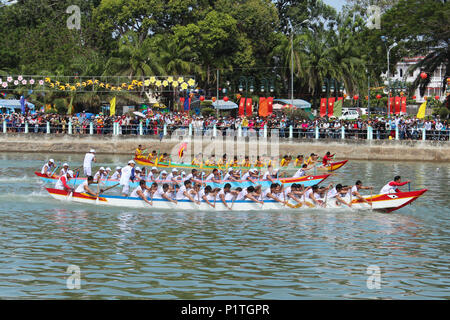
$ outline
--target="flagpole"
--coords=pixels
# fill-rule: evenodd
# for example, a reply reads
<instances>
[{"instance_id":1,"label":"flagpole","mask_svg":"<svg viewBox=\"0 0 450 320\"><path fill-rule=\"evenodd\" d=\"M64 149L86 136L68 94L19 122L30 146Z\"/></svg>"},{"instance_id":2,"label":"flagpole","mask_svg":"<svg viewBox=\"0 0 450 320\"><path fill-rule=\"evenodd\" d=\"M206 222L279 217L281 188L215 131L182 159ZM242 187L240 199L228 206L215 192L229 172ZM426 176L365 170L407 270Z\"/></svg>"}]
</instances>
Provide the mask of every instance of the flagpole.
<instances>
[{"instance_id":1,"label":"flagpole","mask_svg":"<svg viewBox=\"0 0 450 320\"><path fill-rule=\"evenodd\" d=\"M216 95L217 106L216 107L216 118L218 118L219 108L219 69L217 69L217 78Z\"/></svg>"}]
</instances>

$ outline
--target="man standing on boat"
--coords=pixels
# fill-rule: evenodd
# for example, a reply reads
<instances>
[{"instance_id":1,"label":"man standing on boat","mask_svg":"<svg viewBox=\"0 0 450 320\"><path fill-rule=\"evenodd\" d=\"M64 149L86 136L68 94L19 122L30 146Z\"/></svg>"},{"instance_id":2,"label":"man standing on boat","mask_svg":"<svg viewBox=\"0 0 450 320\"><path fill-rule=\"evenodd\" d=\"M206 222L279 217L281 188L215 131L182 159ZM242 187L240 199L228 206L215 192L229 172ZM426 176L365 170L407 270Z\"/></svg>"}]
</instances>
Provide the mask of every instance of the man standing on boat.
<instances>
[{"instance_id":1,"label":"man standing on boat","mask_svg":"<svg viewBox=\"0 0 450 320\"><path fill-rule=\"evenodd\" d=\"M91 176L92 174L92 162L96 162L95 153L97 152L93 149L91 149L89 153L86 153L83 164L84 174L86 176Z\"/></svg>"},{"instance_id":2,"label":"man standing on boat","mask_svg":"<svg viewBox=\"0 0 450 320\"><path fill-rule=\"evenodd\" d=\"M380 194L384 194L402 192L397 188L400 186L402 186L408 183L410 183L410 181L408 180L404 182L401 182L401 177L399 176L395 176L393 181L391 181L387 184L380 190Z\"/></svg>"},{"instance_id":3,"label":"man standing on boat","mask_svg":"<svg viewBox=\"0 0 450 320\"><path fill-rule=\"evenodd\" d=\"M129 160L127 167L126 165L122 170L122 175L120 180L120 184L123 188L122 192L123 196L127 197L129 192L129 185L130 179L133 183L134 181L135 173L134 171L135 163L133 160ZM142 182L143 180L145 184L145 182L143 179Z\"/></svg>"}]
</instances>

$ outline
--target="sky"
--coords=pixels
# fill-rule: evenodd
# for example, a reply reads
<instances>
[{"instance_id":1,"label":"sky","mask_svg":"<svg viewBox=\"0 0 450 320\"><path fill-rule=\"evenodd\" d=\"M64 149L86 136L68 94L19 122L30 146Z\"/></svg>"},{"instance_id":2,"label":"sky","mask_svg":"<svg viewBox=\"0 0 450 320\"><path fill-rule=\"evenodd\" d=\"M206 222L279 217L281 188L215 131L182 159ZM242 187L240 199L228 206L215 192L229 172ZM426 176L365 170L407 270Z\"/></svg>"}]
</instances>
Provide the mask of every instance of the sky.
<instances>
[{"instance_id":1,"label":"sky","mask_svg":"<svg viewBox=\"0 0 450 320\"><path fill-rule=\"evenodd\" d=\"M345 0L322 0L327 4L333 6L338 12L341 11L342 7L346 2Z\"/></svg>"}]
</instances>

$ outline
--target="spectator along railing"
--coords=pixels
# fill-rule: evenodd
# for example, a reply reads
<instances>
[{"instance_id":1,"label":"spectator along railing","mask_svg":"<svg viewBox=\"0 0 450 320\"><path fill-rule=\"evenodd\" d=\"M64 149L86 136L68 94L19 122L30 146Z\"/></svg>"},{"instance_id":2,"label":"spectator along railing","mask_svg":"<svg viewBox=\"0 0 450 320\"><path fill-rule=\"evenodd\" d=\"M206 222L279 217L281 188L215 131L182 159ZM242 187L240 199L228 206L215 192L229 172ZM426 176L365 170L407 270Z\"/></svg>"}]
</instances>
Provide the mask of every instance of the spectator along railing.
<instances>
[{"instance_id":1,"label":"spectator along railing","mask_svg":"<svg viewBox=\"0 0 450 320\"><path fill-rule=\"evenodd\" d=\"M433 129L428 130L422 127L397 127L393 129L387 129L369 126L363 129L339 127L322 128L318 126L311 125L305 128L289 127L269 126L251 128L231 125L227 126L221 126L211 125L207 127L197 127L192 124L186 125L170 125L166 124L146 126L144 122L137 124L120 124L116 122L109 124L98 125L94 122L72 123L59 123L43 122L39 123L17 122L9 122L5 120L0 123L0 133L19 133L30 134L34 133L80 135L111 135L116 136L125 135L158 136L159 138L175 136L198 136L198 135L215 137L219 135L225 136L244 137L250 136L267 137L277 134L280 138L291 139L312 139L319 140L323 139L342 140L347 139L370 140L422 140L449 141L450 129L437 130Z\"/></svg>"}]
</instances>

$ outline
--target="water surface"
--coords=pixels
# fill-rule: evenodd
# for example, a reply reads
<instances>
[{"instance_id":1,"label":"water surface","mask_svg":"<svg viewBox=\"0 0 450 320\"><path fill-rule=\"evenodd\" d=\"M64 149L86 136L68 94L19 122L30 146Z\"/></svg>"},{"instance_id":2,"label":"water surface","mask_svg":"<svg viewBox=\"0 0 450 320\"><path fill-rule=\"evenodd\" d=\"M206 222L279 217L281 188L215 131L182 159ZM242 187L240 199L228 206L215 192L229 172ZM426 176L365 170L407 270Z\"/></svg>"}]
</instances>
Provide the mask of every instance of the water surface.
<instances>
[{"instance_id":1,"label":"water surface","mask_svg":"<svg viewBox=\"0 0 450 320\"><path fill-rule=\"evenodd\" d=\"M292 212L239 212L238 207L232 212L139 211L60 202L51 198L33 173L41 168L45 160L68 161L73 166L82 164L83 155L28 153L2 153L0 159L0 298L7 299L290 299L448 299L450 295L450 252L449 189L450 165L446 163L409 162L405 163L385 162L351 161L334 175L329 182L349 184L361 179L365 185L374 185L377 191L396 174L413 181L411 189L429 188L424 197L392 214L349 210L342 211L315 210ZM69 275L66 271L69 265L78 265L81 271L81 289L68 290L66 283ZM367 289L367 268L371 265L379 266L381 273L381 289ZM100 155L98 165L114 167L127 161L129 157Z\"/></svg>"}]
</instances>

